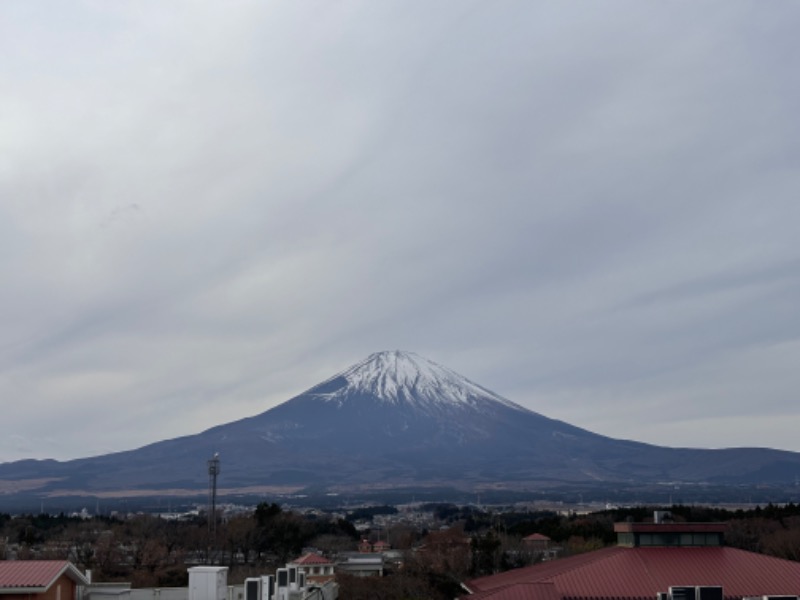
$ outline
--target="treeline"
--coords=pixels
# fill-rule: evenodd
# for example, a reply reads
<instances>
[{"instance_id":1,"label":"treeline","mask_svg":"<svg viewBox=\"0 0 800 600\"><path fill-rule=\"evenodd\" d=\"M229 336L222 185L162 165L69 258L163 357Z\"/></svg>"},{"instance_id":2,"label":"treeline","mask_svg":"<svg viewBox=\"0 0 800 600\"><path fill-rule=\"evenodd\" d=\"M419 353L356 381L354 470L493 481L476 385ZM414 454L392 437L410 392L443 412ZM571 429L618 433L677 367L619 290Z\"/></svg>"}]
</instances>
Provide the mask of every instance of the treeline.
<instances>
[{"instance_id":1,"label":"treeline","mask_svg":"<svg viewBox=\"0 0 800 600\"><path fill-rule=\"evenodd\" d=\"M268 573L299 555L307 547L314 547L332 557L338 552L355 550L361 537L388 542L402 554L402 568L389 566L387 578L367 581L344 576L340 579L341 595L352 600L380 597L389 600L402 597L453 598L460 581L530 564L546 557L522 540L532 532L549 537L561 556L598 549L616 543L613 523L630 520L640 522L652 520L654 510L668 510L677 522L727 522L726 545L800 562L800 506L794 503L735 510L701 506L637 507L602 511L589 514L560 514L550 511L492 511L483 508L442 503L424 505L421 510L435 517L429 530L406 523L357 532L352 522L397 513L394 507L376 506L350 510L343 519L320 513L304 515L264 502L248 513L224 518L212 529L203 515L184 521L165 520L145 513L128 518L98 517L87 519L73 516L40 514L12 517L0 513L0 559L21 558L68 559L82 569L92 569L96 581L129 581L136 587L187 586L187 567L198 564L221 564L229 567L229 582L238 584L247 577Z\"/></svg>"},{"instance_id":2,"label":"treeline","mask_svg":"<svg viewBox=\"0 0 800 600\"><path fill-rule=\"evenodd\" d=\"M655 510L668 511L675 522L725 522L729 525L724 536L726 545L791 560L800 561L800 504L790 503L781 505L773 504L746 509L727 509L718 507L681 505L621 508L586 514L573 514L565 516L550 513L538 514L527 517L525 513L505 513L494 516L494 530L522 537L535 533L545 535L571 552L590 550L616 543L616 535L613 530L613 523L626 521L643 522L652 521Z\"/></svg>"},{"instance_id":3,"label":"treeline","mask_svg":"<svg viewBox=\"0 0 800 600\"><path fill-rule=\"evenodd\" d=\"M89 519L63 515L23 515L12 518L8 515L0 515L0 559L67 559L83 570L91 569L97 581L127 581L138 587L186 586L188 582L187 566L214 563L228 566L230 582L242 581L245 577L269 572L298 556L305 546L315 546L332 551L355 548L359 536L350 521L310 515L306 516L283 510L277 504L260 504L252 513L220 519L215 528L209 528L207 517L201 516L187 520L165 520L154 515L140 514L128 518L94 517Z\"/></svg>"}]
</instances>

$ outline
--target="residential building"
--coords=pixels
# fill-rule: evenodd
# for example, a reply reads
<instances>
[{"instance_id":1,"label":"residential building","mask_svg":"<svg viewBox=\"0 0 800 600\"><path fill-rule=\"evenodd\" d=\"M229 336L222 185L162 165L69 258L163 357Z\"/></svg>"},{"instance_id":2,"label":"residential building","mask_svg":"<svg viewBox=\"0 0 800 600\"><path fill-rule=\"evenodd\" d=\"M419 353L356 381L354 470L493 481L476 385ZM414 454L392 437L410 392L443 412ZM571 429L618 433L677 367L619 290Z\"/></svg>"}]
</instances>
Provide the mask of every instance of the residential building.
<instances>
[{"instance_id":1,"label":"residential building","mask_svg":"<svg viewBox=\"0 0 800 600\"><path fill-rule=\"evenodd\" d=\"M307 584L312 585L320 585L335 580L335 566L333 562L319 554L310 552L286 564L287 568L295 567L299 573L304 573Z\"/></svg>"},{"instance_id":2,"label":"residential building","mask_svg":"<svg viewBox=\"0 0 800 600\"><path fill-rule=\"evenodd\" d=\"M65 560L39 560L15 561L0 561L0 599L5 600L81 600L81 593L84 586L88 585L89 581L73 564Z\"/></svg>"},{"instance_id":3,"label":"residential building","mask_svg":"<svg viewBox=\"0 0 800 600\"><path fill-rule=\"evenodd\" d=\"M384 558L382 554L378 553L354 552L343 552L338 555L336 565L336 573L343 573L363 577L372 576L384 576Z\"/></svg>"}]
</instances>

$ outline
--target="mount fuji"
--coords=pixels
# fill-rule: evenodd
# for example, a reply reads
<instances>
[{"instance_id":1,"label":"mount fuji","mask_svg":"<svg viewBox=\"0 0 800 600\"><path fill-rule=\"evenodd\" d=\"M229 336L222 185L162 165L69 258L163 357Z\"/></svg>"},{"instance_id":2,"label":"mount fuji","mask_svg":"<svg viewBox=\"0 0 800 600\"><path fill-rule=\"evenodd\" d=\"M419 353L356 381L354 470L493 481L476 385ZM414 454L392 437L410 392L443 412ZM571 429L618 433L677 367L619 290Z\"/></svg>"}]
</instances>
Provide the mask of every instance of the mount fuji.
<instances>
[{"instance_id":1,"label":"mount fuji","mask_svg":"<svg viewBox=\"0 0 800 600\"><path fill-rule=\"evenodd\" d=\"M526 409L446 368L411 352L379 352L295 397L259 415L220 425L198 434L155 443L135 450L63 462L31 460L0 464L0 488L35 496L97 495L101 496L197 494L207 489L206 459L217 451L222 458L221 493L258 493L311 489L333 492L441 486L467 491L496 487L516 489L571 485L582 486L647 485L669 482L732 484L793 483L800 470L800 453L759 448L703 449L668 448L602 436Z\"/></svg>"}]
</instances>

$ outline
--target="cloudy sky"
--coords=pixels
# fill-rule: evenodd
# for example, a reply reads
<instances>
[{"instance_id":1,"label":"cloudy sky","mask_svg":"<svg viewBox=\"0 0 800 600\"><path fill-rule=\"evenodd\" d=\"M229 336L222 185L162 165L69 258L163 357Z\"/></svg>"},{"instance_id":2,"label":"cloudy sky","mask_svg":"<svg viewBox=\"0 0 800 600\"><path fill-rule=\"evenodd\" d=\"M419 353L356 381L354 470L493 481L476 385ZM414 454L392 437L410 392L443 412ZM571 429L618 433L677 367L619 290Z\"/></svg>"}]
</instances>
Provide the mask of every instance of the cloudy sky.
<instances>
[{"instance_id":1,"label":"cloudy sky","mask_svg":"<svg viewBox=\"0 0 800 600\"><path fill-rule=\"evenodd\" d=\"M0 461L49 457L65 459L129 449L263 412L378 350L412 350L540 413L607 435L673 446L767 446L800 451L800 103L798 3L749 1L667 2L544 2L536 0L201 1L7 0L0 5L0 376Z\"/></svg>"}]
</instances>

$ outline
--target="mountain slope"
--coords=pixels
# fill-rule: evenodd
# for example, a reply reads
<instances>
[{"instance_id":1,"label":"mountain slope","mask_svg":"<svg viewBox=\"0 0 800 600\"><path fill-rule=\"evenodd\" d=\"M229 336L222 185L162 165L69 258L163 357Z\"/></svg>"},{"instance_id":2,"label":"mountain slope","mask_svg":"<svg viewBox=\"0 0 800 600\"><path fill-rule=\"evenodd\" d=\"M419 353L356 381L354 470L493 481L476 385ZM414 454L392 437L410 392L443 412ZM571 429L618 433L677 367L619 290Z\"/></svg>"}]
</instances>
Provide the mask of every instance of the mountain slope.
<instances>
[{"instance_id":1,"label":"mountain slope","mask_svg":"<svg viewBox=\"0 0 800 600\"><path fill-rule=\"evenodd\" d=\"M73 491L114 493L121 490L181 488L203 491L207 483L205 460L215 451L222 455L221 487L288 486L345 489L373 486L388 487L444 485L467 489L498 483L530 487L536 484L648 483L664 481L746 483L793 481L800 469L800 454L766 449L699 450L666 448L605 437L538 414L503 398L448 369L409 352L384 352L375 354L284 403L258 415L212 428L199 434L160 442L136 450L71 461L23 461L0 465L0 483L25 480L36 493L62 494Z\"/></svg>"}]
</instances>

